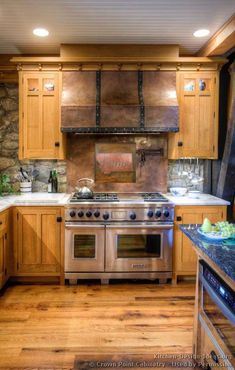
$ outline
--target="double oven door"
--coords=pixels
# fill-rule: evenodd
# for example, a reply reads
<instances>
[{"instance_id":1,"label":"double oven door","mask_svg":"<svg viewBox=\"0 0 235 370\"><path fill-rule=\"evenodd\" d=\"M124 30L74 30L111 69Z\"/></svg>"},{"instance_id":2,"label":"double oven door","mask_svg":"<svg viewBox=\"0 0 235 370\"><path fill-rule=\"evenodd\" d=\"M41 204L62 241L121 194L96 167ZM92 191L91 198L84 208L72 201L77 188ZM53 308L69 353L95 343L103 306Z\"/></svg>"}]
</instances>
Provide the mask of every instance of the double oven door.
<instances>
[{"instance_id":1,"label":"double oven door","mask_svg":"<svg viewBox=\"0 0 235 370\"><path fill-rule=\"evenodd\" d=\"M66 225L65 236L65 272L104 272L105 234L105 229L104 225L94 224L89 223L89 224L76 225L72 224L70 225Z\"/></svg>"},{"instance_id":2,"label":"double oven door","mask_svg":"<svg viewBox=\"0 0 235 370\"><path fill-rule=\"evenodd\" d=\"M173 233L172 225L144 225L135 223L125 225L117 224L105 225L88 223L90 224L66 225L65 246L65 272L141 272L166 271L172 271L172 255Z\"/></svg>"},{"instance_id":3,"label":"double oven door","mask_svg":"<svg viewBox=\"0 0 235 370\"><path fill-rule=\"evenodd\" d=\"M117 224L107 225L106 230L106 259L105 268L107 272L142 272L165 271L172 271L172 242L173 234L172 226L161 226L141 224L134 224L128 224L124 226Z\"/></svg>"}]
</instances>

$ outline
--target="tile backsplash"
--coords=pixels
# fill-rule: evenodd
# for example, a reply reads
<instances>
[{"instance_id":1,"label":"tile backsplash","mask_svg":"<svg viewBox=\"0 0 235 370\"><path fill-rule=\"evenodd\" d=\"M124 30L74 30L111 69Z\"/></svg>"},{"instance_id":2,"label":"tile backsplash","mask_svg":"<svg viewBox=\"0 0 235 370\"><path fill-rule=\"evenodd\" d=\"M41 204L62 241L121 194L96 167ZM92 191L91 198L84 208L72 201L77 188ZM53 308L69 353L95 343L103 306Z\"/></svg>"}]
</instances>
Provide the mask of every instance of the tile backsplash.
<instances>
[{"instance_id":1,"label":"tile backsplash","mask_svg":"<svg viewBox=\"0 0 235 370\"><path fill-rule=\"evenodd\" d=\"M168 188L175 186L181 186L190 188L190 189L203 191L203 187L204 181L194 185L192 179L196 177L204 178L204 161L199 159L197 164L196 159L192 160L188 159L176 160L178 161L168 160L168 175L167 184Z\"/></svg>"}]
</instances>

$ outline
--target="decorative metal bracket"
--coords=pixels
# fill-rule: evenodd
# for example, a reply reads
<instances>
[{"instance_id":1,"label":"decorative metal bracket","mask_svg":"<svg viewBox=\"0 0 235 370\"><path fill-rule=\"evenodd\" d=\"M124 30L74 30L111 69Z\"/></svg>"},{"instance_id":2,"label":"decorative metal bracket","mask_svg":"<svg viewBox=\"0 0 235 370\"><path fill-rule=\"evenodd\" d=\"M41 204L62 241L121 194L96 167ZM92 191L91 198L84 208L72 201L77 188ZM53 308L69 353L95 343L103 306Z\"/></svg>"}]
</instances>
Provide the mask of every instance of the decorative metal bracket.
<instances>
[{"instance_id":1,"label":"decorative metal bracket","mask_svg":"<svg viewBox=\"0 0 235 370\"><path fill-rule=\"evenodd\" d=\"M99 70L100 71L96 71L96 127L100 127L100 101L101 83L101 71Z\"/></svg>"},{"instance_id":2,"label":"decorative metal bracket","mask_svg":"<svg viewBox=\"0 0 235 370\"><path fill-rule=\"evenodd\" d=\"M144 128L145 124L145 109L144 105L143 90L143 73L140 69L138 72L138 93L139 97L140 113L140 127L143 128Z\"/></svg>"},{"instance_id":3,"label":"decorative metal bracket","mask_svg":"<svg viewBox=\"0 0 235 370\"><path fill-rule=\"evenodd\" d=\"M135 152L140 156L140 158L139 162L141 167L145 164L146 160L146 156L161 156L161 158L164 154L164 149L162 148L158 148L160 149L139 149Z\"/></svg>"}]
</instances>

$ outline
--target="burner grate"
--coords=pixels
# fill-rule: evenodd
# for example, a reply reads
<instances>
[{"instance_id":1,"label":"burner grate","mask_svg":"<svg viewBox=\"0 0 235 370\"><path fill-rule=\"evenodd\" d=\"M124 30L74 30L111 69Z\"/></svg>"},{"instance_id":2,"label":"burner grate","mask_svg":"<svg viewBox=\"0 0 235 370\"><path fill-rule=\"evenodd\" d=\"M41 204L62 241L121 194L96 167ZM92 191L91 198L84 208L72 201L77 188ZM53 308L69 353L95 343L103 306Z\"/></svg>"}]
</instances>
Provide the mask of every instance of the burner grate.
<instances>
[{"instance_id":1,"label":"burner grate","mask_svg":"<svg viewBox=\"0 0 235 370\"><path fill-rule=\"evenodd\" d=\"M152 192L154 193L142 193L141 195L144 200L145 201L162 202L169 202L167 198L164 197L161 193L157 192Z\"/></svg>"},{"instance_id":2,"label":"burner grate","mask_svg":"<svg viewBox=\"0 0 235 370\"><path fill-rule=\"evenodd\" d=\"M70 203L87 202L95 202L93 201L106 202L119 201L118 197L116 193L94 193L92 198L82 198L76 193L75 193L70 200Z\"/></svg>"}]
</instances>

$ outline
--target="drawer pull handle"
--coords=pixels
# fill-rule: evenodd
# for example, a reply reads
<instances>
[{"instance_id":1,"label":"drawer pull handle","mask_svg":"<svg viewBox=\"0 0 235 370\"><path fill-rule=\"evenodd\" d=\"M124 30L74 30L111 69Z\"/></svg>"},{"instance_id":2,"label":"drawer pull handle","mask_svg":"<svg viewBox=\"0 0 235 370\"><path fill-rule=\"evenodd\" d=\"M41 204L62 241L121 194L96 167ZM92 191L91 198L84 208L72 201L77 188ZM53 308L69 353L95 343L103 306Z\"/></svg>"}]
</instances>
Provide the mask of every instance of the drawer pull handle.
<instances>
[{"instance_id":1,"label":"drawer pull handle","mask_svg":"<svg viewBox=\"0 0 235 370\"><path fill-rule=\"evenodd\" d=\"M60 142L55 142L55 147L59 147L60 146Z\"/></svg>"},{"instance_id":2,"label":"drawer pull handle","mask_svg":"<svg viewBox=\"0 0 235 370\"><path fill-rule=\"evenodd\" d=\"M218 357L215 352L216 351L211 351L210 353L211 357L216 364L220 363L219 362Z\"/></svg>"},{"instance_id":3,"label":"drawer pull handle","mask_svg":"<svg viewBox=\"0 0 235 370\"><path fill-rule=\"evenodd\" d=\"M146 266L143 264L132 264L131 267L134 268L143 268Z\"/></svg>"},{"instance_id":4,"label":"drawer pull handle","mask_svg":"<svg viewBox=\"0 0 235 370\"><path fill-rule=\"evenodd\" d=\"M181 141L178 142L178 147L182 147L183 146L183 142Z\"/></svg>"},{"instance_id":5,"label":"drawer pull handle","mask_svg":"<svg viewBox=\"0 0 235 370\"><path fill-rule=\"evenodd\" d=\"M177 216L176 219L178 221L182 221L182 217L181 216Z\"/></svg>"}]
</instances>

